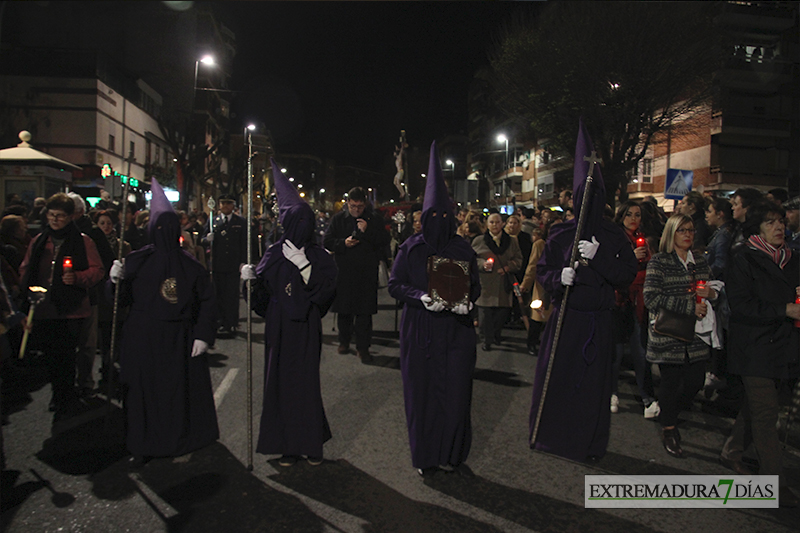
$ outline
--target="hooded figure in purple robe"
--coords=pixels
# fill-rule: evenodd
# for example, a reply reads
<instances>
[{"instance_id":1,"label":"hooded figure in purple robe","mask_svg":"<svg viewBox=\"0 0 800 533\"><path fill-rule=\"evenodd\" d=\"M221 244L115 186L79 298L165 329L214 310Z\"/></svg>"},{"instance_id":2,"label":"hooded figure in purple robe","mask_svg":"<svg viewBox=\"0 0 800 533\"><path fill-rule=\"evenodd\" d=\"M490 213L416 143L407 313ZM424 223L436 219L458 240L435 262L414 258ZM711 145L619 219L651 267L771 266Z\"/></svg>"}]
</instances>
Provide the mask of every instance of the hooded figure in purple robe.
<instances>
[{"instance_id":1,"label":"hooded figure in purple robe","mask_svg":"<svg viewBox=\"0 0 800 533\"><path fill-rule=\"evenodd\" d=\"M314 238L315 216L309 205L304 201L273 160L272 166L279 208L279 221L283 228L283 236L267 250L256 268L252 301L253 310L265 318L265 367L263 404L257 450L261 454L283 454L281 465L288 466L300 456L307 456L312 464L320 464L323 454L323 443L332 438L322 402L319 371L322 337L321 319L327 311L335 296L337 269L334 259ZM282 461L292 459L289 464Z\"/></svg>"},{"instance_id":2,"label":"hooded figure in purple robe","mask_svg":"<svg viewBox=\"0 0 800 533\"><path fill-rule=\"evenodd\" d=\"M535 374L530 422L530 444L532 448L579 461L599 459L605 454L609 436L612 380L611 370L614 357L614 347L612 337L611 311L615 304L614 290L625 288L633 281L637 271L637 263L628 239L619 227L604 217L605 197L604 183L599 167L595 165L586 214L581 212L590 163L583 158L594 154L594 147L581 120L575 155L573 184L575 219L553 226L537 266L537 279L552 297L554 308L544 331ZM535 443L531 442L554 338L556 326L566 285L572 283ZM569 264L579 216L586 216L579 247L582 264L575 269Z\"/></svg>"},{"instance_id":3,"label":"hooded figure in purple robe","mask_svg":"<svg viewBox=\"0 0 800 533\"><path fill-rule=\"evenodd\" d=\"M157 181L153 178L149 235L151 244L127 255L120 289L120 307L131 306L122 330L120 380L128 386L125 400L128 422L127 447L134 457L158 457L183 455L212 443L219 438L219 433L206 349L215 339L215 301L208 273L196 259L181 248L179 243L180 227L179 219ZM112 268L112 280L117 279Z\"/></svg>"},{"instance_id":4,"label":"hooded figure in purple robe","mask_svg":"<svg viewBox=\"0 0 800 533\"><path fill-rule=\"evenodd\" d=\"M389 293L404 304L400 330L400 357L408 431L413 466L422 474L438 467L458 467L467 460L471 445L471 415L472 377L476 361L476 333L468 312L481 293L475 252L467 241L456 234L456 220L442 175L438 153L435 142L431 146L429 166L422 216L422 231L406 240L399 249L388 285ZM432 255L468 263L470 280L469 304L462 304L449 311L441 303L433 303L428 293L427 262Z\"/></svg>"}]
</instances>

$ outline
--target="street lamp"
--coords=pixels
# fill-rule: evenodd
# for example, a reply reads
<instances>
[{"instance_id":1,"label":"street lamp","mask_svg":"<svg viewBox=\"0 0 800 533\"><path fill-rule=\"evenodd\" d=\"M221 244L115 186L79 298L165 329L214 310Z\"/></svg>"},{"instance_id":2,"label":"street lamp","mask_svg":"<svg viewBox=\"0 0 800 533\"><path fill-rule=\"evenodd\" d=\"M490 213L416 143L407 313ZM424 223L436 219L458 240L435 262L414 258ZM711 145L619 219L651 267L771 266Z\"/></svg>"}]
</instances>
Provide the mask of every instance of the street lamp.
<instances>
[{"instance_id":1,"label":"street lamp","mask_svg":"<svg viewBox=\"0 0 800 533\"><path fill-rule=\"evenodd\" d=\"M452 160L448 159L447 161L446 159L446 164L450 165L451 166L451 170L453 174L454 177L455 173L455 162Z\"/></svg>"},{"instance_id":2,"label":"street lamp","mask_svg":"<svg viewBox=\"0 0 800 533\"><path fill-rule=\"evenodd\" d=\"M507 184L506 183L508 176L508 137L504 134L499 134L497 137L497 141L502 143L503 141L505 144L505 160L504 158L505 175L503 179L503 192L507 194L506 191Z\"/></svg>"},{"instance_id":3,"label":"street lamp","mask_svg":"<svg viewBox=\"0 0 800 533\"><path fill-rule=\"evenodd\" d=\"M208 66L215 66L215 61L212 55L205 55L200 59L195 61L194 80L193 86L192 113L194 109L194 103L195 95L197 88L197 83L199 68L199 64L202 63Z\"/></svg>"},{"instance_id":4,"label":"street lamp","mask_svg":"<svg viewBox=\"0 0 800 533\"><path fill-rule=\"evenodd\" d=\"M497 137L497 141L501 143L505 143L505 157L504 164L507 169L508 163L508 139L506 135L504 134L499 134Z\"/></svg>"}]
</instances>

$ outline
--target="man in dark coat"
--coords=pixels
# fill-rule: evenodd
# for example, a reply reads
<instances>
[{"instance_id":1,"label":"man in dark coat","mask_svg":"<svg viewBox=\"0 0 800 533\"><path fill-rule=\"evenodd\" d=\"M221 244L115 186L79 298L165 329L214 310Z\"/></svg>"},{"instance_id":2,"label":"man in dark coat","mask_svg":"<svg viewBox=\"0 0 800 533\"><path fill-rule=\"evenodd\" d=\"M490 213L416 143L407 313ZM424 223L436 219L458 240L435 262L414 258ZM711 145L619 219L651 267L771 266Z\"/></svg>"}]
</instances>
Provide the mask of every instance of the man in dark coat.
<instances>
[{"instance_id":1,"label":"man in dark coat","mask_svg":"<svg viewBox=\"0 0 800 533\"><path fill-rule=\"evenodd\" d=\"M135 219L138 209L137 205L133 202L128 202L125 221L126 225L124 240L129 243L133 251L137 250L148 244L148 237L145 230L137 227L135 223ZM121 207L119 207L118 211L121 217ZM121 235L118 227L118 235ZM111 208L118 209L112 206Z\"/></svg>"},{"instance_id":2,"label":"man in dark coat","mask_svg":"<svg viewBox=\"0 0 800 533\"><path fill-rule=\"evenodd\" d=\"M80 394L84 398L93 394L94 385L93 372L94 361L97 349L98 325L98 305L103 283L101 282L88 290L91 309L91 315L85 320L81 329L78 352L76 356L77 382ZM85 201L76 193L68 193L75 203L75 210L73 214L73 220L83 234L88 235L94 243L100 256L104 269L108 272L116 255L117 250L112 250L105 235L100 228L94 225L86 213Z\"/></svg>"},{"instance_id":3,"label":"man in dark coat","mask_svg":"<svg viewBox=\"0 0 800 533\"><path fill-rule=\"evenodd\" d=\"M150 244L128 254L124 267L116 260L110 274L111 281L121 282L119 305L131 307L122 331L120 380L128 386L125 401L128 416L127 447L137 462L149 457L180 456L210 444L219 437L216 413L206 351L214 341L214 295L207 272L194 257L181 249L179 244L180 226L178 218L157 181L152 179L151 215L149 224Z\"/></svg>"},{"instance_id":4,"label":"man in dark coat","mask_svg":"<svg viewBox=\"0 0 800 533\"><path fill-rule=\"evenodd\" d=\"M349 191L346 207L332 218L324 239L324 247L334 253L339 275L337 282L337 291L332 310L338 314L339 346L338 350L340 354L348 353L354 329L355 333L357 354L365 364L372 360L369 352L372 330L372 315L377 313L378 267L379 260L383 255L383 249L389 243L390 237L380 216L367 207L367 196L363 189L356 187Z\"/></svg>"},{"instance_id":5,"label":"man in dark coat","mask_svg":"<svg viewBox=\"0 0 800 533\"><path fill-rule=\"evenodd\" d=\"M314 213L272 161L280 212L280 222L285 231L282 238L268 249L256 269L247 264L242 270L242 279L254 279L252 308L265 319L265 380L261 421L257 452L264 454L281 454L279 465L291 466L303 455L311 465L318 465L322 462L323 443L332 438L322 402L319 371L322 337L321 319L333 301L337 270L333 258L316 242Z\"/></svg>"},{"instance_id":6,"label":"man in dark coat","mask_svg":"<svg viewBox=\"0 0 800 533\"><path fill-rule=\"evenodd\" d=\"M702 194L696 191L691 191L681 199L678 205L678 209L680 213L692 218L695 231L694 241L692 249L697 251L704 252L711 237L712 233L705 218L706 206L706 199Z\"/></svg>"},{"instance_id":7,"label":"man in dark coat","mask_svg":"<svg viewBox=\"0 0 800 533\"><path fill-rule=\"evenodd\" d=\"M207 241L211 242L211 256L214 287L217 301L219 323L218 335L233 335L238 327L239 317L239 274L241 266L246 263L247 255L247 223L244 218L234 213L235 202L232 195L221 195L219 199L220 213L214 221L213 230L207 237Z\"/></svg>"},{"instance_id":8,"label":"man in dark coat","mask_svg":"<svg viewBox=\"0 0 800 533\"><path fill-rule=\"evenodd\" d=\"M611 370L614 357L611 321L611 311L615 304L614 289L628 288L637 273L637 262L627 238L619 227L604 217L605 191L599 168L593 163L594 176L579 248L585 265L577 266L569 264L590 168L584 157L595 154L582 120L576 150L573 184L576 218L553 226L542 256L537 265L537 277L544 289L552 295L554 309L544 331L534 382L532 407L530 417L531 447L578 461L600 458L605 454L609 436L612 380ZM551 354L557 322L566 285L572 285L551 374L544 399L545 377ZM542 402L543 407L537 433L536 424Z\"/></svg>"},{"instance_id":9,"label":"man in dark coat","mask_svg":"<svg viewBox=\"0 0 800 533\"><path fill-rule=\"evenodd\" d=\"M400 335L400 356L409 439L413 465L422 476L435 472L440 466L446 469L456 468L461 472L470 472L460 466L466 461L471 445L471 415L472 377L476 361L476 335L469 312L481 291L475 252L467 241L456 234L456 222L441 172L435 141L432 146L422 217L422 232L409 237L400 247L388 285L390 294L404 303ZM428 293L428 259L432 255L462 262L469 267L470 288L468 301L446 310L442 303L434 303Z\"/></svg>"}]
</instances>

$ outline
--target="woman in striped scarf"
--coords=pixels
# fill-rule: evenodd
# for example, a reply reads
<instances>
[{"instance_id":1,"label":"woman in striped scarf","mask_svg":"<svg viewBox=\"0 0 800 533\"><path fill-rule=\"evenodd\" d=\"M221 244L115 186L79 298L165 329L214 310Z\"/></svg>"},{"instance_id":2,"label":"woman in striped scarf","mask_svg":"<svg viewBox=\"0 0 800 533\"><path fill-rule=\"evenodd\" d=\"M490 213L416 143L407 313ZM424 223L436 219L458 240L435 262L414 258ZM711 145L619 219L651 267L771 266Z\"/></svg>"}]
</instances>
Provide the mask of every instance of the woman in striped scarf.
<instances>
[{"instance_id":1,"label":"woman in striped scarf","mask_svg":"<svg viewBox=\"0 0 800 533\"><path fill-rule=\"evenodd\" d=\"M800 320L800 304L793 303L800 293L800 280L798 255L785 246L785 210L765 200L750 207L743 228L745 243L734 256L726 274L727 291L731 310L728 347L729 372L742 376L746 397L732 431L722 450L721 463L740 474L751 474L741 461L742 455L752 441L759 458L759 475L780 475L780 506L798 506L798 498L788 490L782 471L782 451L776 426L779 412L779 390L799 375L800 330L794 321Z\"/></svg>"}]
</instances>

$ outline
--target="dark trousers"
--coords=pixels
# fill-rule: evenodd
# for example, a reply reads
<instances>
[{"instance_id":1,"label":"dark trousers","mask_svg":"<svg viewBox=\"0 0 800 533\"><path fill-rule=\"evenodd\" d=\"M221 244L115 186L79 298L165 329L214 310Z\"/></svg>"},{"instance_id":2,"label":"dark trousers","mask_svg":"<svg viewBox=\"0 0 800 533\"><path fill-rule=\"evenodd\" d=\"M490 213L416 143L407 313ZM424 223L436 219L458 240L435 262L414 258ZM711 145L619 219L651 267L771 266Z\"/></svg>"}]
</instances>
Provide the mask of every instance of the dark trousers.
<instances>
[{"instance_id":1,"label":"dark trousers","mask_svg":"<svg viewBox=\"0 0 800 533\"><path fill-rule=\"evenodd\" d=\"M346 314L339 313L337 317L338 336L340 345L349 346L355 330L356 348L359 351L368 351L371 344L372 326L372 314L366 314L362 315Z\"/></svg>"},{"instance_id":2,"label":"dark trousers","mask_svg":"<svg viewBox=\"0 0 800 533\"><path fill-rule=\"evenodd\" d=\"M775 379L742 376L745 392L745 400L735 422L730 436L725 443L722 452L724 458L735 461L740 461L744 452L752 442L755 446L759 460L759 475L781 475L782 465L782 451L777 426L779 411L779 390ZM784 484L782 479L780 485Z\"/></svg>"},{"instance_id":3,"label":"dark trousers","mask_svg":"<svg viewBox=\"0 0 800 533\"><path fill-rule=\"evenodd\" d=\"M78 346L80 334L84 319L46 319L42 320L34 320L34 328L30 335L31 347L43 351L45 355L45 360L49 379L52 385L53 399L57 410L64 408L75 399L76 353Z\"/></svg>"},{"instance_id":4,"label":"dark trousers","mask_svg":"<svg viewBox=\"0 0 800 533\"><path fill-rule=\"evenodd\" d=\"M651 366L646 360L646 351L641 340L642 329L639 321L634 313L634 324L628 345L635 372L636 381L640 396L644 405L648 406L655 400ZM612 368L612 376L613 382L612 391L613 395L618 393L618 381L620 368L624 355L625 343L616 343L616 355Z\"/></svg>"},{"instance_id":5,"label":"dark trousers","mask_svg":"<svg viewBox=\"0 0 800 533\"><path fill-rule=\"evenodd\" d=\"M510 316L511 311L511 307L479 307L480 315L480 326L484 344L500 343L501 335L503 327Z\"/></svg>"},{"instance_id":6,"label":"dark trousers","mask_svg":"<svg viewBox=\"0 0 800 533\"><path fill-rule=\"evenodd\" d=\"M529 322L529 328L527 334L527 347L530 349L534 349L538 350L540 343L540 339L541 333L546 323L544 322L540 322L530 319Z\"/></svg>"},{"instance_id":7,"label":"dark trousers","mask_svg":"<svg viewBox=\"0 0 800 533\"><path fill-rule=\"evenodd\" d=\"M238 272L223 272L213 271L213 277L217 306L217 317L219 326L229 330L238 327L239 317L239 311L240 277Z\"/></svg>"},{"instance_id":8,"label":"dark trousers","mask_svg":"<svg viewBox=\"0 0 800 533\"><path fill-rule=\"evenodd\" d=\"M697 392L704 386L706 361L698 361L696 362L685 362L681 364L658 364L661 376L661 381L658 393L658 399L661 410L659 421L662 427L670 427L676 425L680 411L686 406L690 405Z\"/></svg>"}]
</instances>

